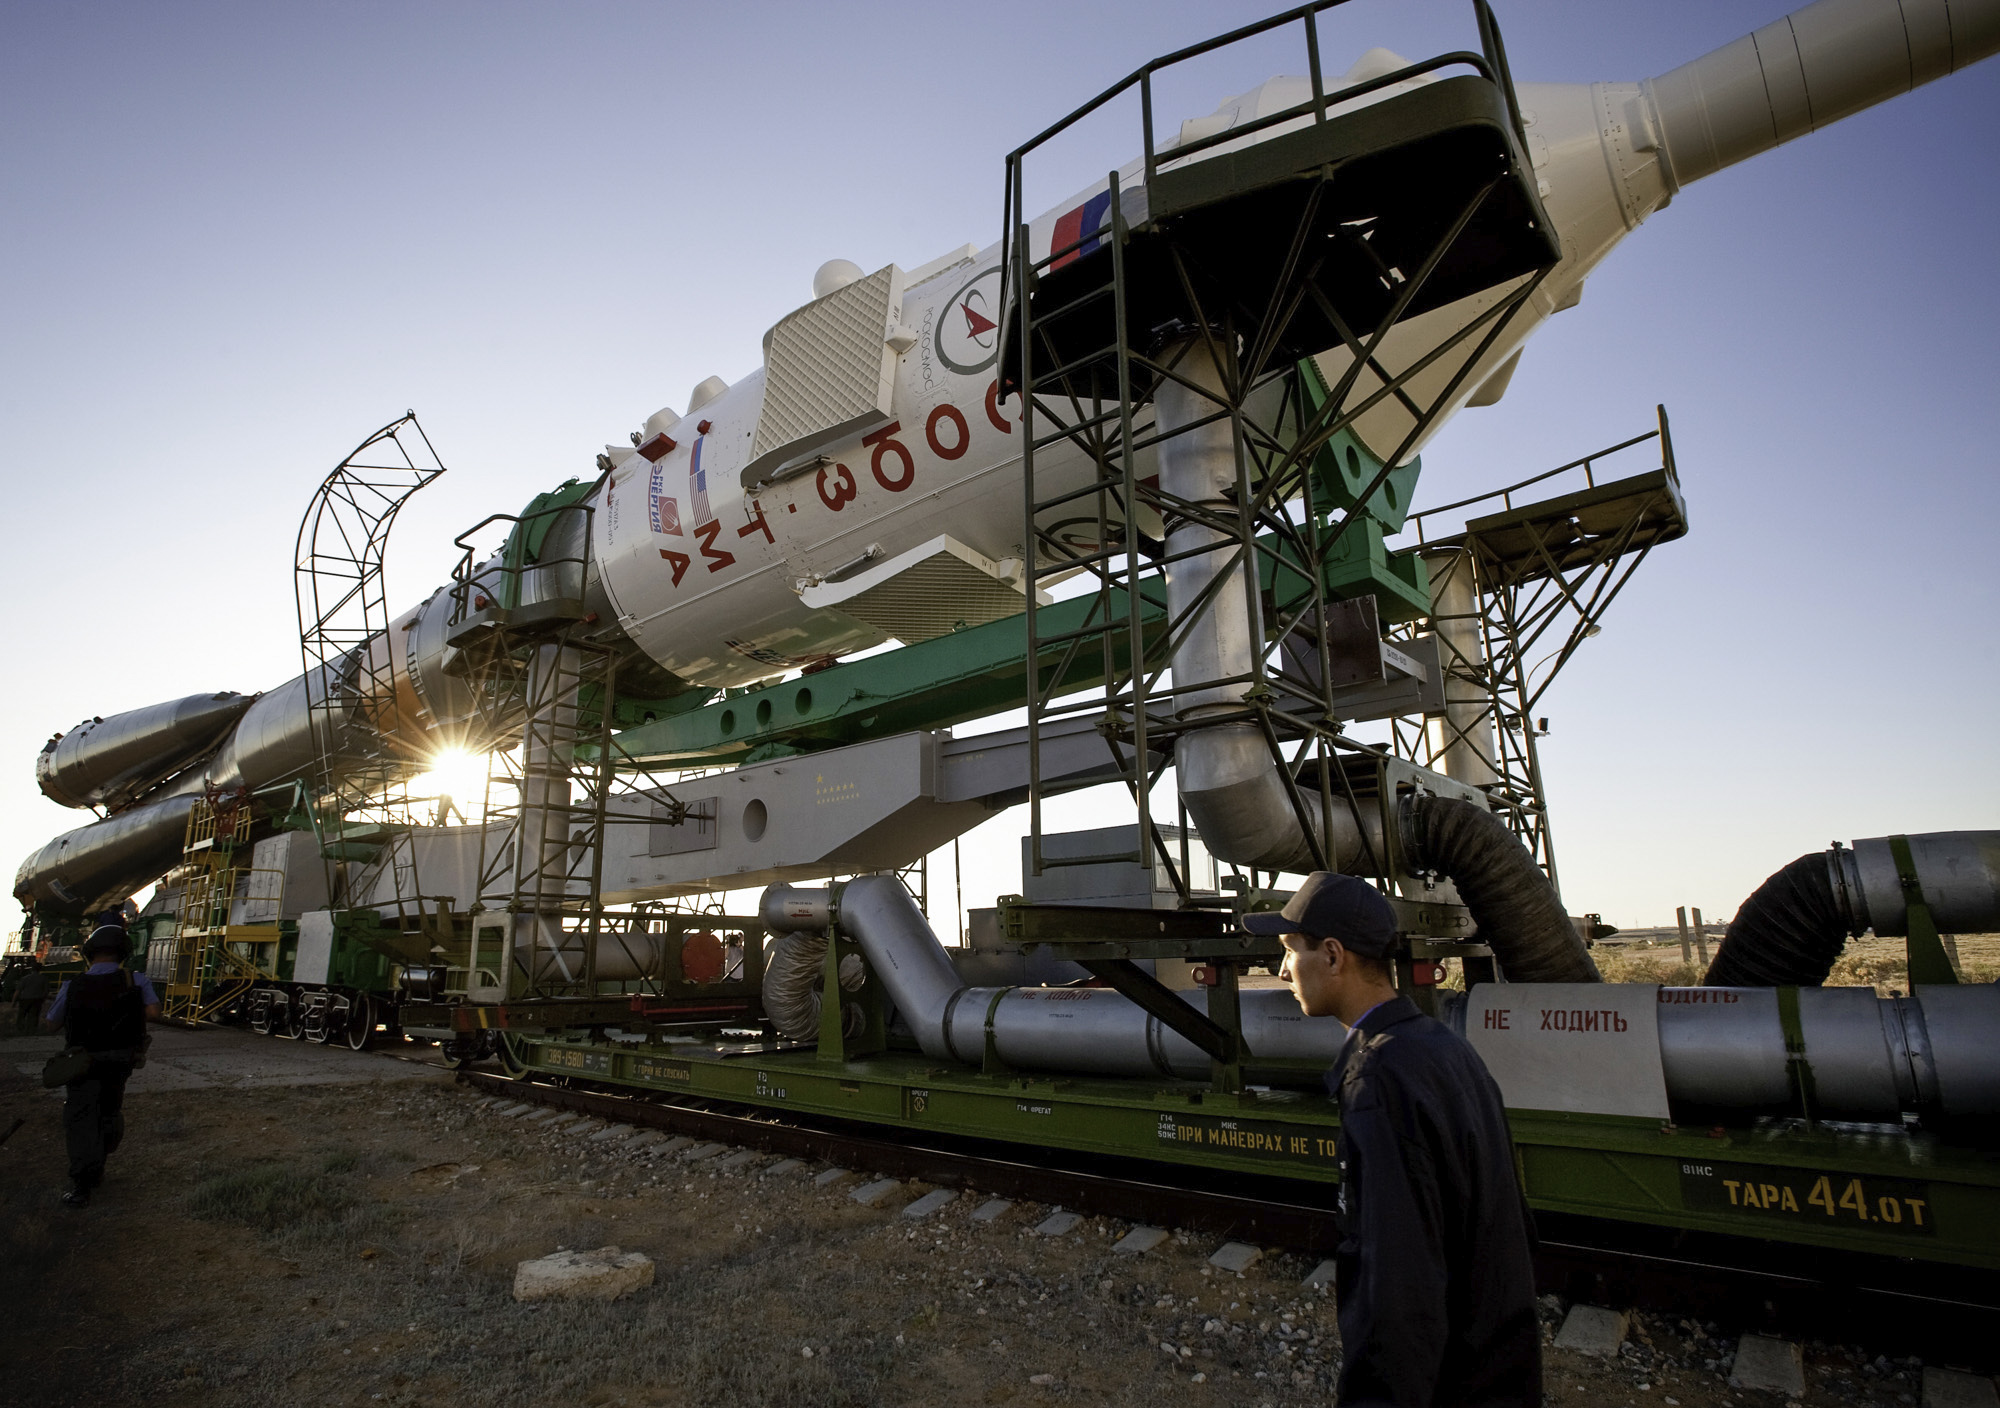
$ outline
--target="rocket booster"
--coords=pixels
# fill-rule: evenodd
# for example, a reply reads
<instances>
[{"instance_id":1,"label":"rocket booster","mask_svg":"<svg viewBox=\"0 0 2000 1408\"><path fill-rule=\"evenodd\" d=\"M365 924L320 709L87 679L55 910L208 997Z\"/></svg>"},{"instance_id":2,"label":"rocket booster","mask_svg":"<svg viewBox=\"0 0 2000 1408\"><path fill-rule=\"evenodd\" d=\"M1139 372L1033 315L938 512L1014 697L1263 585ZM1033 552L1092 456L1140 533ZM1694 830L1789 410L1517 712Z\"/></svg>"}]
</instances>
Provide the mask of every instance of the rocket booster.
<instances>
[{"instance_id":1,"label":"rocket booster","mask_svg":"<svg viewBox=\"0 0 2000 1408\"><path fill-rule=\"evenodd\" d=\"M764 365L731 386L711 377L696 388L685 413L657 411L630 446L607 447L588 506L557 516L539 558L585 564L529 575L526 597L576 597L685 688L740 687L894 639L909 642L1019 611L1025 577L1017 403L999 396L1001 250L969 245L911 270L828 263L814 280L814 298L766 333ZM1821 0L1704 56L1642 83L1517 84L1530 161L1563 258L1465 378L1451 412L1502 396L1527 338L1552 315L1577 303L1586 278L1619 242L1688 183L1986 57L2000 47L2000 0ZM240 705L182 700L95 723L51 744L37 768L46 794L72 805L108 805L112 816L52 841L19 868L16 897L76 909L123 897L174 864L189 798L209 783L258 787L304 775L313 762L305 676ZM388 734L414 771L428 750L469 740L473 716L466 688L442 669L452 597L440 588L367 649L388 650L398 684L393 719L349 718L347 727ZM1386 338L1378 359L1392 376L1513 291L1505 284L1408 319ZM1279 76L1185 124L1162 153L1302 102L1308 80ZM1028 226L1033 258L1107 227L1108 179L1045 212ZM1397 397L1384 397L1353 429L1379 457L1396 453L1415 426ZM1472 337L1412 378L1412 397L1424 404L1459 374L1480 340ZM1065 476L1082 485L1091 471L1080 452L1058 446L1037 453L1037 475L1054 495ZM1378 48L1365 54L1329 92L1406 67L1403 59ZM1084 552L1095 548L1095 519L1037 525ZM1129 220L1144 206L1143 162L1119 172ZM1345 370L1347 353L1337 348L1317 358L1330 384ZM1428 74L1353 101L1375 102L1432 79ZM1245 137L1246 144L1284 133L1282 125ZM1356 398L1381 385L1364 371Z\"/></svg>"}]
</instances>

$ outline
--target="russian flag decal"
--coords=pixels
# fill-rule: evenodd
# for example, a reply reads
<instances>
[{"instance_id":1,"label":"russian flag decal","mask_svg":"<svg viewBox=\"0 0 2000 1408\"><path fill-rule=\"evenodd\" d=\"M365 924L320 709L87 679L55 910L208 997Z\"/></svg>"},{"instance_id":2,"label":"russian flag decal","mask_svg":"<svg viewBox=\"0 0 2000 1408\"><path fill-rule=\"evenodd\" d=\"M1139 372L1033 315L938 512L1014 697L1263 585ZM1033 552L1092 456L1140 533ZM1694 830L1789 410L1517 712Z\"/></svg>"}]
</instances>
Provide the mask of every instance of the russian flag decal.
<instances>
[{"instance_id":1,"label":"russian flag decal","mask_svg":"<svg viewBox=\"0 0 2000 1408\"><path fill-rule=\"evenodd\" d=\"M1077 244L1075 249L1059 255L1051 265L1051 269L1059 269L1076 259L1096 251L1102 244L1101 232L1108 222L1111 197L1108 189L1089 198L1081 205L1059 217L1056 223L1051 246L1052 250L1060 251Z\"/></svg>"}]
</instances>

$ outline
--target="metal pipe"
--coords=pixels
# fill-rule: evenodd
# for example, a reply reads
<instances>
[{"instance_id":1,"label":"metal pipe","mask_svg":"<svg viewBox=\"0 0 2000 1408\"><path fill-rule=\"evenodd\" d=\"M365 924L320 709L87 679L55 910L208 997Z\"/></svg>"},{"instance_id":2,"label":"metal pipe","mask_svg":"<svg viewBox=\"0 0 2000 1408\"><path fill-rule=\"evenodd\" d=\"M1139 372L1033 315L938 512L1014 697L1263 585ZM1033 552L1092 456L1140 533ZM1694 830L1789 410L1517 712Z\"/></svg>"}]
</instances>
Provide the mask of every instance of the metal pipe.
<instances>
[{"instance_id":1,"label":"metal pipe","mask_svg":"<svg viewBox=\"0 0 2000 1408\"><path fill-rule=\"evenodd\" d=\"M1179 635L1172 659L1178 718L1192 721L1238 710L1246 699L1261 644L1247 628L1255 562L1236 558L1236 537L1208 524L1182 519L1167 534L1167 617ZM1315 868L1313 851L1262 732L1252 723L1234 721L1181 735L1175 747L1179 795L1204 843L1218 859L1240 865L1298 872ZM1156 398L1160 486L1163 494L1220 516L1235 514L1236 466L1233 421L1223 411L1224 379L1207 338L1197 338L1164 358L1189 384L1164 380ZM1321 836L1322 818L1309 808L1309 822L1333 865L1344 870L1370 853L1351 812L1337 807L1332 838Z\"/></svg>"},{"instance_id":2,"label":"metal pipe","mask_svg":"<svg viewBox=\"0 0 2000 1408\"><path fill-rule=\"evenodd\" d=\"M1823 984L1849 937L1870 931L1887 938L1909 933L1909 901L1889 838L1878 836L1802 856L1773 874L1741 905L1704 979L1716 987L1814 985ZM1978 933L2000 929L2000 831L1959 831L1906 836L1914 880L1939 932Z\"/></svg>"},{"instance_id":3,"label":"metal pipe","mask_svg":"<svg viewBox=\"0 0 2000 1408\"><path fill-rule=\"evenodd\" d=\"M2000 1054L1992 1039L2000 1024L2000 985L1971 985L1952 988L1927 987L1907 997L1879 999L1870 988L1796 988L1800 1058L1810 1076L1814 1114L1822 1118L1894 1123L1905 1113L1960 1119L2000 1115ZM1659 995L1659 1046L1669 1099L1697 1107L1772 1113L1794 1108L1799 1097L1781 1013L1780 988L1661 988Z\"/></svg>"},{"instance_id":4,"label":"metal pipe","mask_svg":"<svg viewBox=\"0 0 2000 1408\"><path fill-rule=\"evenodd\" d=\"M1433 627L1446 650L1443 657L1445 705L1437 751L1441 752L1440 770L1453 779L1481 788L1498 782L1494 760L1497 756L1492 697L1483 678L1486 656L1478 602L1475 565L1470 552L1460 549L1425 556L1431 584Z\"/></svg>"},{"instance_id":5,"label":"metal pipe","mask_svg":"<svg viewBox=\"0 0 2000 1408\"><path fill-rule=\"evenodd\" d=\"M1936 927L1943 933L1980 933L2000 930L2000 831L1957 831L1907 836L1915 876ZM1853 841L1850 848L1828 850L1827 857L1837 897L1843 899L1850 934L1871 930L1878 936L1900 936L1908 934L1907 894L1901 882L1887 836Z\"/></svg>"},{"instance_id":6,"label":"metal pipe","mask_svg":"<svg viewBox=\"0 0 2000 1408\"><path fill-rule=\"evenodd\" d=\"M765 890L759 918L773 933L806 934L834 922L855 941L928 1058L983 1065L990 1040L996 1058L1009 1067L1142 1077L1207 1078L1210 1058L1122 995L1109 989L1066 987L984 987L964 985L915 901L893 876L865 876L832 892L779 885ZM1305 1018L1289 991L1264 989L1239 993L1245 1044L1255 1057L1332 1063L1347 1032L1334 1018ZM1180 995L1205 1015L1208 995L1204 990Z\"/></svg>"}]
</instances>

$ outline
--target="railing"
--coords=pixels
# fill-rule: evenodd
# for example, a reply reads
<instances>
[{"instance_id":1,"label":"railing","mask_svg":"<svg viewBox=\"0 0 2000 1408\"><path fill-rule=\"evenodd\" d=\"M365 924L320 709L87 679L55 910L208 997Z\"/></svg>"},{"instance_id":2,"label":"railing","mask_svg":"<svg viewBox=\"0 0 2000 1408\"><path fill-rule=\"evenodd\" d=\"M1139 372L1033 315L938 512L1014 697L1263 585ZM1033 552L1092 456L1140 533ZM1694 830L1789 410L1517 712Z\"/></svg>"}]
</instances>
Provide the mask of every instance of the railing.
<instances>
[{"instance_id":1,"label":"railing","mask_svg":"<svg viewBox=\"0 0 2000 1408\"><path fill-rule=\"evenodd\" d=\"M588 555L588 547L579 555L555 558L537 557L531 561L526 558L527 528L541 519L553 520L568 513L582 513L586 520L585 544L589 541L595 506L585 502L556 503L523 514L493 513L454 537L454 545L461 549L461 558L452 573L450 625L461 625L475 613L497 607L508 610L519 607L521 580L527 574L574 568L580 584ZM473 537L497 522L513 525L495 560L477 561Z\"/></svg>"},{"instance_id":2,"label":"railing","mask_svg":"<svg viewBox=\"0 0 2000 1408\"><path fill-rule=\"evenodd\" d=\"M1450 503L1435 506L1409 515L1405 524L1416 528L1419 547L1430 545L1425 530L1425 520L1498 499L1504 512L1515 508L1513 496L1527 488L1579 468L1583 470L1586 488L1596 488L1596 462L1655 439L1661 441L1661 467L1678 483L1668 418L1664 405L1656 405L1657 425L1655 429L1499 489Z\"/></svg>"},{"instance_id":3,"label":"railing","mask_svg":"<svg viewBox=\"0 0 2000 1408\"><path fill-rule=\"evenodd\" d=\"M1161 154L1154 134L1153 77L1164 70L1259 35L1297 23L1304 25L1311 95L1308 101L1222 131L1174 145L1168 159L1177 161L1309 115L1316 125L1329 121L1331 109L1424 74L1451 67L1469 67L1501 89L1517 141L1526 149L1525 130L1502 40L1488 0L1472 0L1483 52L1453 51L1329 93L1323 76L1317 16L1349 0L1317 0L1311 3L1152 60L1022 144L1007 156L1001 251L1003 331L999 345L1006 345L1005 316L1010 304L1008 281L1013 270L1012 247L1025 216L1024 169L1026 156L1136 86L1140 101L1145 183L1149 188L1159 173ZM1047 263L1078 250L1103 234L1094 230L1072 244L1050 251Z\"/></svg>"}]
</instances>

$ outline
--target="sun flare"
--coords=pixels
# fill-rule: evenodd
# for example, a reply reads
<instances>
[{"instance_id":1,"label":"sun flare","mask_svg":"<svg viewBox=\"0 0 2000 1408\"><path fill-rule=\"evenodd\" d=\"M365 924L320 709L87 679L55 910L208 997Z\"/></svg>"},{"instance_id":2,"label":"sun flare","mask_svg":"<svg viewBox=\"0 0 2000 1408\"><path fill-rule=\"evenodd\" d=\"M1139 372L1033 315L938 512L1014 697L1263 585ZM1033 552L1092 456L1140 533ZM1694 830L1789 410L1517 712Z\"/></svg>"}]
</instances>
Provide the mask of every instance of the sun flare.
<instances>
[{"instance_id":1,"label":"sun flare","mask_svg":"<svg viewBox=\"0 0 2000 1408\"><path fill-rule=\"evenodd\" d=\"M482 810L486 788L488 761L486 756L458 748L445 748L433 756L427 769L411 780L411 796L442 799L449 797L456 809L470 819Z\"/></svg>"}]
</instances>

